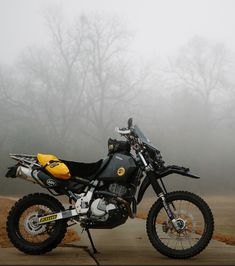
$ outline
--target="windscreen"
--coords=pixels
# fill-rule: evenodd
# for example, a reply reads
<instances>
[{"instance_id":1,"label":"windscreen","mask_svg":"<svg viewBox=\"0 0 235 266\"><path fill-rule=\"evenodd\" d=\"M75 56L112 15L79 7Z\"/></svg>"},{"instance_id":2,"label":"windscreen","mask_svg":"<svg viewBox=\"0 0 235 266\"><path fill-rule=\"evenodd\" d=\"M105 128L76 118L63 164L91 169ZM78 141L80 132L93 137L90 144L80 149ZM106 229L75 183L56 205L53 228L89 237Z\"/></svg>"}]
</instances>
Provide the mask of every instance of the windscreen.
<instances>
[{"instance_id":1,"label":"windscreen","mask_svg":"<svg viewBox=\"0 0 235 266\"><path fill-rule=\"evenodd\" d=\"M143 133L137 125L134 126L134 131L135 133L144 144L146 144L145 146L154 153L152 153L152 158L154 158L156 153L159 154L157 153L161 153L160 152L156 147L152 145L150 141Z\"/></svg>"},{"instance_id":2,"label":"windscreen","mask_svg":"<svg viewBox=\"0 0 235 266\"><path fill-rule=\"evenodd\" d=\"M146 137L137 125L134 126L134 131L137 136L139 137L142 142L148 144L149 145L150 144L150 140Z\"/></svg>"}]
</instances>

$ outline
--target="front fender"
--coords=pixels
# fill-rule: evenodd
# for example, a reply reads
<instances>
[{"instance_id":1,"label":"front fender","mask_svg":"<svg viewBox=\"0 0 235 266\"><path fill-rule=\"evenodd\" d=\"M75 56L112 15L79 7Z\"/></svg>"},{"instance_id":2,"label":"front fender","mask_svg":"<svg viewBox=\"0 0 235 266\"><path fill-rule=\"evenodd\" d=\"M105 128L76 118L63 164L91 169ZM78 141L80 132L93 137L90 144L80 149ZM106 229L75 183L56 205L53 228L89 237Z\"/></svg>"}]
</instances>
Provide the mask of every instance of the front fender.
<instances>
[{"instance_id":1,"label":"front fender","mask_svg":"<svg viewBox=\"0 0 235 266\"><path fill-rule=\"evenodd\" d=\"M168 166L163 168L163 169L157 171L156 173L157 179L162 178L166 176L174 173L185 176L198 179L200 177L190 173L188 168L181 167L173 165L172 166ZM148 176L146 176L141 184L138 194L137 199L137 204L139 204L142 200L144 194L147 189L150 185L151 184L149 179Z\"/></svg>"},{"instance_id":2,"label":"front fender","mask_svg":"<svg viewBox=\"0 0 235 266\"><path fill-rule=\"evenodd\" d=\"M181 175L186 176L197 179L201 177L195 175L191 173L189 168L186 168L182 166L173 165L169 165L169 166L164 167L156 171L158 178L162 178L166 176L174 173L177 174Z\"/></svg>"}]
</instances>

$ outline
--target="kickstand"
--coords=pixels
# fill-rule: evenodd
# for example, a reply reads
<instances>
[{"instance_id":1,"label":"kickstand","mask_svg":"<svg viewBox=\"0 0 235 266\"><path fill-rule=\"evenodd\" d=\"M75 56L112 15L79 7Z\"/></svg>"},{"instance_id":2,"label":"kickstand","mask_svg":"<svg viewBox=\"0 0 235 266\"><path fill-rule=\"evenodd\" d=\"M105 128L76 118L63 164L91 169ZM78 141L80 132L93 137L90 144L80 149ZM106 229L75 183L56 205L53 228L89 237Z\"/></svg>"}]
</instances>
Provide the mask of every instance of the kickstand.
<instances>
[{"instance_id":1,"label":"kickstand","mask_svg":"<svg viewBox=\"0 0 235 266\"><path fill-rule=\"evenodd\" d=\"M93 250L94 255L95 254L99 252L96 250L96 249L91 236L90 232L88 228L86 228L85 231L87 232L88 236L89 239Z\"/></svg>"}]
</instances>

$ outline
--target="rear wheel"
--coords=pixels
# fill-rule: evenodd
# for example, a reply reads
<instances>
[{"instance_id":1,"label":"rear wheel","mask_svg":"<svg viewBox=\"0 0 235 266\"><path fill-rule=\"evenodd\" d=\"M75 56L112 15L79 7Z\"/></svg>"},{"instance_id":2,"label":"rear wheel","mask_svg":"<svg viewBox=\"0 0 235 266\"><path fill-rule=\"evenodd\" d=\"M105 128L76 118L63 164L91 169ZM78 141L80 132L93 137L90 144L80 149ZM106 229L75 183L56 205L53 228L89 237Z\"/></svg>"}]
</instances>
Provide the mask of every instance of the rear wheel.
<instances>
[{"instance_id":1,"label":"rear wheel","mask_svg":"<svg viewBox=\"0 0 235 266\"><path fill-rule=\"evenodd\" d=\"M45 253L50 251L56 247L61 242L65 235L67 228L67 221L65 220L52 221L52 222L44 224L38 224L38 217L55 213L65 210L63 206L58 200L51 196L47 194L40 193L36 193L25 196L21 199L14 205L9 213L7 220L7 228L8 236L14 246L21 251L28 254L37 255Z\"/></svg>"},{"instance_id":2,"label":"rear wheel","mask_svg":"<svg viewBox=\"0 0 235 266\"><path fill-rule=\"evenodd\" d=\"M178 224L180 226L180 230L176 231L171 221L168 217L163 206L161 199L154 203L149 212L146 226L149 239L153 246L161 253L166 256L173 258L184 259L195 256L203 250L208 244L212 237L214 226L214 222L212 212L206 203L198 196L192 193L180 191L178 192L173 192L166 195L166 200L174 214Z\"/></svg>"}]
</instances>

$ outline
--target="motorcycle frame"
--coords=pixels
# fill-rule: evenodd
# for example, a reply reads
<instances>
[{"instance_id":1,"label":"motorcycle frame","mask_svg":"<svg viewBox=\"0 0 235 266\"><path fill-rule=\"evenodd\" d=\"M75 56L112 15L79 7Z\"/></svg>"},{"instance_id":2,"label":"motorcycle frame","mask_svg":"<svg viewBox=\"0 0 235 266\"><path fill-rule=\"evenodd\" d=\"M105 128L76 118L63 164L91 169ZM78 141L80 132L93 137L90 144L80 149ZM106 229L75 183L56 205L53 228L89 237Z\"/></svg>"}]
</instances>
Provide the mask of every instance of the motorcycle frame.
<instances>
[{"instance_id":1,"label":"motorcycle frame","mask_svg":"<svg viewBox=\"0 0 235 266\"><path fill-rule=\"evenodd\" d=\"M164 177L174 173L193 178L199 178L199 177L190 173L188 168L186 168L174 165L164 166L158 169L154 169L146 162L144 157L140 151L138 155L143 164L138 166L143 169L141 170L146 173L146 175L140 186L137 197L137 201L134 195L131 199L132 205L132 210L126 201L120 198L115 194L110 192L104 191L95 190L96 185L97 187L98 180L94 186L94 180L90 181L86 180L81 180L86 182L86 194L90 189L94 190L94 194L104 195L116 198L118 200L126 205L128 211L129 217L134 218L133 213L136 213L137 205L141 202L146 191L151 184L158 198L161 198L164 208L167 214L172 221L176 229L178 227L175 221L173 213L166 201L165 198L167 191L162 179ZM40 217L39 223L46 223L57 220L64 219L69 219L76 216L79 217L85 214L78 214L75 209L76 208L72 209L46 216ZM11 158L17 160L19 164L25 167L30 169L34 166L40 167L40 165L36 163L36 155L9 154ZM75 204L78 199L74 193L65 187L60 187L62 194L66 195L69 199L70 205L74 199ZM32 176L32 180L25 178L26 180L31 181L38 184L42 187L47 189L52 195L56 196L61 195L53 192L53 187L46 186L40 182Z\"/></svg>"}]
</instances>

